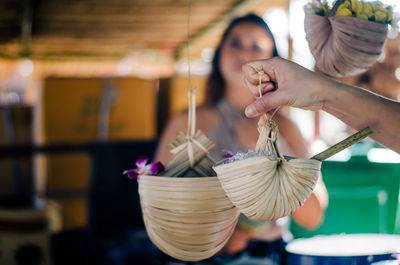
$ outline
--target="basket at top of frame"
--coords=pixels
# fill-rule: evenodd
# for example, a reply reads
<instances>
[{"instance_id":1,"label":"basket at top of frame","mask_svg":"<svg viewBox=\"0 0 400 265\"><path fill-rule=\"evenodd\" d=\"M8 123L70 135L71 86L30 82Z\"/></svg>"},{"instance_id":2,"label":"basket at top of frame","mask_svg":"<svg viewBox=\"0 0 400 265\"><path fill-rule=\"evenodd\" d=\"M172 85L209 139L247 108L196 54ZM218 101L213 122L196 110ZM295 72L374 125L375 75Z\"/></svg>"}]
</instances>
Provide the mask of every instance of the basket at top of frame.
<instances>
[{"instance_id":1,"label":"basket at top of frame","mask_svg":"<svg viewBox=\"0 0 400 265\"><path fill-rule=\"evenodd\" d=\"M318 15L311 11L307 12L305 19L305 26L306 38L309 44L310 49L315 59L317 68L325 74L335 77L353 76L366 71L374 64L382 52L385 41L388 34L388 25L393 19L393 10L389 11L389 7L384 8L374 4L361 2L357 0L348 1L338 0L332 9L324 12L320 10ZM392 14L380 21L375 16L374 12L380 12L381 10L389 12ZM366 4L369 10L365 12Z\"/></svg>"}]
</instances>

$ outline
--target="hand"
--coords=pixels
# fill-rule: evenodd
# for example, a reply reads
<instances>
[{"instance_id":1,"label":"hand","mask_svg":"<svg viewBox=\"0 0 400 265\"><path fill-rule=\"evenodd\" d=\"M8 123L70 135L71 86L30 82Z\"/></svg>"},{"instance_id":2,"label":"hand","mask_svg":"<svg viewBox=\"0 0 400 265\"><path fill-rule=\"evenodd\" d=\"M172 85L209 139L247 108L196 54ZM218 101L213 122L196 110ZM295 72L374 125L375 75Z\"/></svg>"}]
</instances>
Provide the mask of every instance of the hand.
<instances>
[{"instance_id":1,"label":"hand","mask_svg":"<svg viewBox=\"0 0 400 265\"><path fill-rule=\"evenodd\" d=\"M248 117L252 117L259 116L265 113L274 111L279 106L284 105L314 110L318 110L322 108L323 104L323 94L321 90L326 82L331 82L330 80L306 69L297 64L278 57L269 59L250 62L243 66L243 70L245 75L245 81L251 93L258 98L259 94L259 72L263 70L264 74L261 80L261 91L263 95L261 99L258 99L247 107L245 112Z\"/></svg>"}]
</instances>

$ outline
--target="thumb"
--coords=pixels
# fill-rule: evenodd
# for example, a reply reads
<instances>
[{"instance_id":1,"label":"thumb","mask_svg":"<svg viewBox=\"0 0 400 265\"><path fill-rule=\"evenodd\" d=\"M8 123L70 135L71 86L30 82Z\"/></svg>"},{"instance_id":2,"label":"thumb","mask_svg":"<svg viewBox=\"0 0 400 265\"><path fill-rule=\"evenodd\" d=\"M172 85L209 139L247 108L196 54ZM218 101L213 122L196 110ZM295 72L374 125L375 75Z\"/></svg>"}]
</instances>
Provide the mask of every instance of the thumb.
<instances>
[{"instance_id":1,"label":"thumb","mask_svg":"<svg viewBox=\"0 0 400 265\"><path fill-rule=\"evenodd\" d=\"M246 116L250 118L256 117L268 112L278 107L287 103L287 100L283 97L279 91L275 91L273 92L267 93L263 95L263 97L258 99L251 104L246 107L245 112Z\"/></svg>"}]
</instances>

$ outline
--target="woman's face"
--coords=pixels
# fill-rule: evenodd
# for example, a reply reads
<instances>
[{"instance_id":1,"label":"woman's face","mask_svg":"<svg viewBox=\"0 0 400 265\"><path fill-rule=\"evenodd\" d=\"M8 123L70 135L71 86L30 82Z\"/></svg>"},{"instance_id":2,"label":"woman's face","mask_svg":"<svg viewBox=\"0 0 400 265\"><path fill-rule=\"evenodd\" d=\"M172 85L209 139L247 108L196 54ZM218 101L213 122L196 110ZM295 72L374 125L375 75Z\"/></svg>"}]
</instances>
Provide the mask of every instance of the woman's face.
<instances>
[{"instance_id":1,"label":"woman's face","mask_svg":"<svg viewBox=\"0 0 400 265\"><path fill-rule=\"evenodd\" d=\"M233 27L222 45L220 57L219 66L227 87L227 93L233 93L247 102L253 99L246 87L244 81L244 76L242 70L242 65L250 61L269 58L272 57L273 51L273 42L271 38L267 33L263 27L251 22L245 22L237 24Z\"/></svg>"}]
</instances>

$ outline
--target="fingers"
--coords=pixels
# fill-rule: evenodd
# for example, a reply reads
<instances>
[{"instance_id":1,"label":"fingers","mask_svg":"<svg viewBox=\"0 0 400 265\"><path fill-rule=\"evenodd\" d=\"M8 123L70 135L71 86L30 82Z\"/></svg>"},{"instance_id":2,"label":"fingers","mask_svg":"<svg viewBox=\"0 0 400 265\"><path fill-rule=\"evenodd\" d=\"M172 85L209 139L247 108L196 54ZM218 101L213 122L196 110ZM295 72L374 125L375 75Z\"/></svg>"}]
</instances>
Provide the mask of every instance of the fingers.
<instances>
[{"instance_id":1,"label":"fingers","mask_svg":"<svg viewBox=\"0 0 400 265\"><path fill-rule=\"evenodd\" d=\"M247 117L251 118L262 115L263 114L269 112L282 105L286 105L287 104L287 100L283 97L279 91L274 91L276 92L271 92L264 95L263 96L262 98L258 99L254 102L245 108L245 113Z\"/></svg>"},{"instance_id":2,"label":"fingers","mask_svg":"<svg viewBox=\"0 0 400 265\"><path fill-rule=\"evenodd\" d=\"M270 81L270 77L269 76L264 69L263 65L265 61L266 60L261 60L257 61L253 61L246 64L242 67L243 70L246 77L251 84L258 84L259 82L260 74L259 74L261 71L264 72L264 75L261 75L261 81L264 82Z\"/></svg>"},{"instance_id":3,"label":"fingers","mask_svg":"<svg viewBox=\"0 0 400 265\"><path fill-rule=\"evenodd\" d=\"M259 81L259 72L263 71L265 73L262 77L262 82L266 82L272 80L276 80L276 76L274 71L275 65L279 62L280 58L274 57L274 58L263 60L253 61L248 63L243 66L243 70L246 77L251 84L257 84Z\"/></svg>"},{"instance_id":4,"label":"fingers","mask_svg":"<svg viewBox=\"0 0 400 265\"><path fill-rule=\"evenodd\" d=\"M274 71L274 61L277 59L272 58L272 59L253 61L248 63L243 66L243 71L245 76L245 80L246 84L251 92L255 96L259 96L259 82L261 77L261 90L262 94L263 94L276 88L275 84L276 78ZM264 74L260 76L261 70Z\"/></svg>"},{"instance_id":5,"label":"fingers","mask_svg":"<svg viewBox=\"0 0 400 265\"><path fill-rule=\"evenodd\" d=\"M245 77L245 82L250 91L254 96L259 97L259 91L260 87L258 82L256 85L251 84ZM268 82L262 83L261 84L261 94L264 94L272 90L276 89L276 87L274 83L269 81Z\"/></svg>"}]
</instances>

